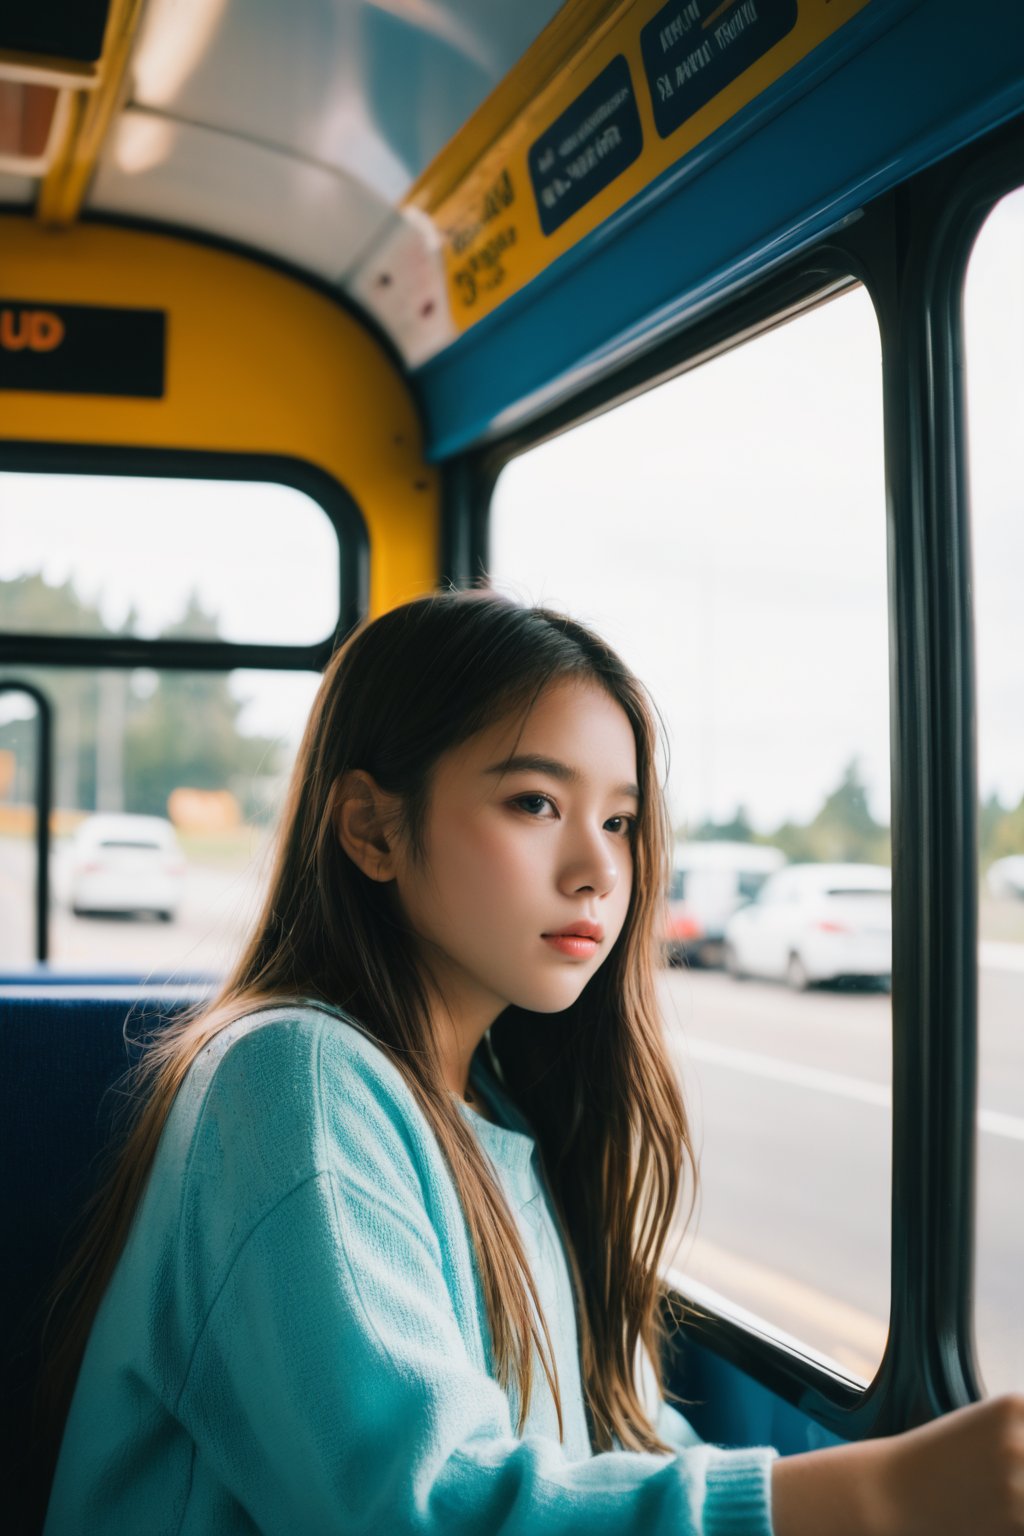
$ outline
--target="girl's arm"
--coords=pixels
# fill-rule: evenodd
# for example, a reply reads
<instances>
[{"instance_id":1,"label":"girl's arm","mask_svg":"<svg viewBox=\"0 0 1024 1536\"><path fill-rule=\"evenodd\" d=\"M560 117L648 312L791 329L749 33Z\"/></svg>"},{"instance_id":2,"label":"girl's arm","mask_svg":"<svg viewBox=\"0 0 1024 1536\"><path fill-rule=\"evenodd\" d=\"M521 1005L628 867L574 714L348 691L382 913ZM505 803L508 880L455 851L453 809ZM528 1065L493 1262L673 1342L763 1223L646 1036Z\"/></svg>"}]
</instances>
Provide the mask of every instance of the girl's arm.
<instances>
[{"instance_id":1,"label":"girl's arm","mask_svg":"<svg viewBox=\"0 0 1024 1536\"><path fill-rule=\"evenodd\" d=\"M932 1536L1020 1536L1024 1531L1024 1395L1013 1394L968 1406L903 1435L807 1453L777 1461L771 1474L774 1536Z\"/></svg>"},{"instance_id":2,"label":"girl's arm","mask_svg":"<svg viewBox=\"0 0 1024 1536\"><path fill-rule=\"evenodd\" d=\"M676 1457L611 1451L583 1461L570 1460L555 1441L540 1437L515 1438L505 1396L468 1349L452 1308L443 1252L421 1206L389 1197L376 1178L365 1183L326 1172L305 1181L269 1212L238 1253L203 1329L173 1412L197 1444L196 1467L231 1493L263 1536L290 1536L302 1532L385 1532L393 1536L698 1536L770 1536L770 1451L723 1451L702 1444Z\"/></svg>"}]
</instances>

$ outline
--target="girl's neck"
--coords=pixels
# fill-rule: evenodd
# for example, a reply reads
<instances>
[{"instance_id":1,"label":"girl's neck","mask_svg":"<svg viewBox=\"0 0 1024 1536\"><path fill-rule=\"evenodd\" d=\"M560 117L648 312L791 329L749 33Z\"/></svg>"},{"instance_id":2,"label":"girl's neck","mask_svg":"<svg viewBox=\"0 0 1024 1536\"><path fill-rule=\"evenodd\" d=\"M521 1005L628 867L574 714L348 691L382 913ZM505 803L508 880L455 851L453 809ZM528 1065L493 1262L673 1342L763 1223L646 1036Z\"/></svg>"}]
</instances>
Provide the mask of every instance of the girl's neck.
<instances>
[{"instance_id":1,"label":"girl's neck","mask_svg":"<svg viewBox=\"0 0 1024 1536\"><path fill-rule=\"evenodd\" d=\"M498 1012L493 1007L473 1009L453 1006L438 994L437 990L428 984L432 1031L438 1046L442 1076L448 1090L468 1102L472 1102L470 1075L474 1056Z\"/></svg>"}]
</instances>

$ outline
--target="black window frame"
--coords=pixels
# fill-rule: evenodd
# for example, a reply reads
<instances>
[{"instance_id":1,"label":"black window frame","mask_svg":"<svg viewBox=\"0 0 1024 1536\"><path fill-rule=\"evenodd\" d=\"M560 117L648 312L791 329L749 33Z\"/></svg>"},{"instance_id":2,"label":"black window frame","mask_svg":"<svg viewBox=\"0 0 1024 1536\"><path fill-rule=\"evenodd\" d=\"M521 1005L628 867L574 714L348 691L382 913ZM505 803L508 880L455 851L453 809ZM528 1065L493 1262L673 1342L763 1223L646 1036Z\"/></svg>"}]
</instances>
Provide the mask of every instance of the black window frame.
<instances>
[{"instance_id":1,"label":"black window frame","mask_svg":"<svg viewBox=\"0 0 1024 1536\"><path fill-rule=\"evenodd\" d=\"M339 564L339 612L334 630L315 644L295 645L119 636L58 635L0 630L0 669L37 666L94 669L135 669L229 672L236 669L322 672L337 646L369 613L369 538L363 515L348 489L324 470L300 458L284 455L6 440L0 442L0 471L41 474L245 481L280 484L299 490L316 502L331 523L337 539ZM36 924L35 956L43 964L49 955L49 818L37 819ZM46 765L46 791L50 794L54 721L44 694L11 676L0 683L31 694L40 709L41 749Z\"/></svg>"},{"instance_id":2,"label":"black window frame","mask_svg":"<svg viewBox=\"0 0 1024 1536\"><path fill-rule=\"evenodd\" d=\"M44 691L31 682L14 677L0 678L0 695L20 694L31 700L35 709L36 751L35 794L35 823L34 836L36 859L34 899L35 933L35 960L41 964L47 962L49 950L50 873L51 821L53 806L53 770L54 714L52 702Z\"/></svg>"},{"instance_id":3,"label":"black window frame","mask_svg":"<svg viewBox=\"0 0 1024 1536\"><path fill-rule=\"evenodd\" d=\"M687 1325L699 1343L845 1440L891 1433L983 1396L973 1334L977 1056L977 784L974 748L974 661L961 300L967 265L978 232L997 201L1024 182L1024 118L1017 118L892 190L776 272L735 292L671 337L561 404L446 467L442 546L446 577L460 587L487 583L490 504L499 475L511 458L832 297L852 281L863 283L874 305L881 338L889 580L890 714L893 878L893 1135L890 1330L886 1351L873 1381L862 1390L814 1357L737 1317L690 1308Z\"/></svg>"},{"instance_id":4,"label":"black window frame","mask_svg":"<svg viewBox=\"0 0 1024 1536\"><path fill-rule=\"evenodd\" d=\"M341 639L367 616L369 597L369 539L363 514L349 490L326 471L300 458L284 455L141 447L0 441L0 472L159 478L174 480L196 479L277 483L300 491L317 503L334 528L339 550L339 613L335 628L316 643L300 645L110 636L50 635L0 630L0 666L35 665L94 668L151 668L159 670L229 671L240 668L281 671L322 671Z\"/></svg>"}]
</instances>

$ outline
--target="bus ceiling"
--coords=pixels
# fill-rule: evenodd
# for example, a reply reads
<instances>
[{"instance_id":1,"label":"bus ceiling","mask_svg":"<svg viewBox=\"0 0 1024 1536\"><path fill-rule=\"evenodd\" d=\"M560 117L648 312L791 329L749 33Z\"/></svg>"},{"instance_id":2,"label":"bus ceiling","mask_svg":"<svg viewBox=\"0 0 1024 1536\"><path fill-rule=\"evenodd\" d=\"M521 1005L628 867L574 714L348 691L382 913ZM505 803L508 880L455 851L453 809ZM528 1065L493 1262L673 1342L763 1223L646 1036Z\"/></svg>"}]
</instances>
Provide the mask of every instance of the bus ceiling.
<instances>
[{"instance_id":1,"label":"bus ceiling","mask_svg":"<svg viewBox=\"0 0 1024 1536\"><path fill-rule=\"evenodd\" d=\"M0 25L0 202L46 228L72 232L30 276L7 269L3 349L59 350L38 310L109 301L93 246L70 244L76 224L103 219L194 233L269 260L356 306L389 339L414 383L431 459L445 459L515 428L679 330L749 281L857 217L866 203L1024 110L1024 28L1009 0L776 0L528 0L513 6L481 6L466 0L306 0L286 7L227 0L82 0L8 9ZM111 233L102 258L119 274L143 249L126 245L118 263Z\"/></svg>"}]
</instances>

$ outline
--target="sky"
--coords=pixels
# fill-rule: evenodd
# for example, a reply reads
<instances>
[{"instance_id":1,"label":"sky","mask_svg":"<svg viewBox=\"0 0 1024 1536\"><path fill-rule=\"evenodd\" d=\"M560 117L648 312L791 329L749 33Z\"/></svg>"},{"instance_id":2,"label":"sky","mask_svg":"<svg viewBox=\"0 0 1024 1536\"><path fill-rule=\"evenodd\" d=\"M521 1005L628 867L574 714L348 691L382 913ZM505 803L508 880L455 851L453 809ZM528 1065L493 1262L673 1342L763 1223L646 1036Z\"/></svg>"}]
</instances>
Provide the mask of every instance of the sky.
<instances>
[{"instance_id":1,"label":"sky","mask_svg":"<svg viewBox=\"0 0 1024 1536\"><path fill-rule=\"evenodd\" d=\"M787 818L812 816L850 758L859 754L877 814L887 821L887 685L884 486L881 451L881 368L877 327L867 296L860 290L537 448L507 468L496 491L492 546L494 575L511 590L587 619L616 646L648 687L664 718L670 746L670 801L676 823L728 818L742 805L761 831Z\"/></svg>"},{"instance_id":2,"label":"sky","mask_svg":"<svg viewBox=\"0 0 1024 1536\"><path fill-rule=\"evenodd\" d=\"M879 337L870 299L858 289L526 454L506 468L495 493L491 565L498 581L519 596L551 603L591 622L614 643L648 686L665 719L670 750L669 799L676 824L728 818L742 805L759 831L812 816L853 757L858 758L874 816L888 823L889 767L886 548ZM1024 793L1024 622L1021 605L1024 545L1024 204L1023 192L1003 202L978 240L969 274L966 315L979 659L979 761L981 789L1015 805Z\"/></svg>"},{"instance_id":3,"label":"sky","mask_svg":"<svg viewBox=\"0 0 1024 1536\"><path fill-rule=\"evenodd\" d=\"M995 789L1005 802L1018 803L1024 791L1024 439L1024 189L1003 200L981 232L972 257L965 298L970 465L974 545L974 568L979 724L979 777L983 795Z\"/></svg>"},{"instance_id":4,"label":"sky","mask_svg":"<svg viewBox=\"0 0 1024 1536\"><path fill-rule=\"evenodd\" d=\"M856 756L876 819L888 822L889 773L886 554L879 340L870 299L858 289L525 454L505 468L493 504L492 569L496 584L528 600L549 602L594 625L617 647L649 688L666 724L669 804L677 825L728 818L742 805L759 831L812 816ZM2 475L0 479L0 578L40 569L51 583L69 578L117 626L134 603L143 633L155 633L181 615L193 584L229 639L305 643L331 632L337 612L337 550L332 529L317 505L292 488L244 483ZM982 233L969 270L966 309L979 661L979 753L982 790L1015 805L1024 791L1023 622L1020 602L1024 555L1024 192L1004 201ZM302 728L316 679L237 673L232 686L248 701L242 727L295 742Z\"/></svg>"},{"instance_id":5,"label":"sky","mask_svg":"<svg viewBox=\"0 0 1024 1536\"><path fill-rule=\"evenodd\" d=\"M0 481L0 579L38 570L51 585L71 578L81 599L99 603L105 622L119 628L133 604L140 618L134 633L153 637L182 616L190 590L196 589L205 607L219 615L222 638L240 642L312 644L334 631L338 609L338 546L331 523L315 501L292 487L273 484L132 477L4 474Z\"/></svg>"}]
</instances>

